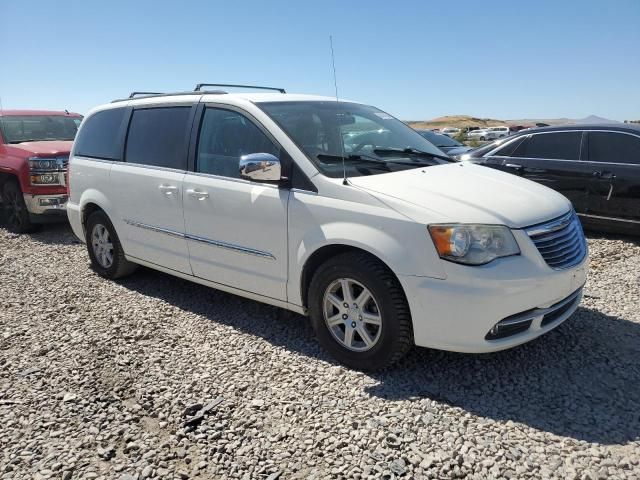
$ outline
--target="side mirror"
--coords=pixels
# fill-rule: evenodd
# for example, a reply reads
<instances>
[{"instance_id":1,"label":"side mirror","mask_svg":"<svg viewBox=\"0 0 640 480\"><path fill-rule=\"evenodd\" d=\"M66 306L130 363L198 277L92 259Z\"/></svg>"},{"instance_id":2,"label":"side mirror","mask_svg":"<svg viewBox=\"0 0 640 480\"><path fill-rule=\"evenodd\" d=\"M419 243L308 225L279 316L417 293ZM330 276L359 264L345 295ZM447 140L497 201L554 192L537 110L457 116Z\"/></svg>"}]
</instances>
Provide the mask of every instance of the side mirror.
<instances>
[{"instance_id":1,"label":"side mirror","mask_svg":"<svg viewBox=\"0 0 640 480\"><path fill-rule=\"evenodd\" d=\"M278 182L282 179L281 164L278 158L271 154L267 153L254 153L241 156L239 161L240 177L247 180L265 182Z\"/></svg>"}]
</instances>

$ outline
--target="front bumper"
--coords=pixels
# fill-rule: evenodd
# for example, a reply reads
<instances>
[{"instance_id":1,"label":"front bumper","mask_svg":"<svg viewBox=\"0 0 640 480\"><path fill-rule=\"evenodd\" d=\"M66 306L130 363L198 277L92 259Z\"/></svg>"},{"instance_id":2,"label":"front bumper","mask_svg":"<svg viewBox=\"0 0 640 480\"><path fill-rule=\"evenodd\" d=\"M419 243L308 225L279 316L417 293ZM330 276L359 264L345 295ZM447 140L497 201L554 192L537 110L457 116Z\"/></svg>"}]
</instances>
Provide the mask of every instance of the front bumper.
<instances>
[{"instance_id":1,"label":"front bumper","mask_svg":"<svg viewBox=\"0 0 640 480\"><path fill-rule=\"evenodd\" d=\"M25 193L23 196L27 209L31 215L38 216L44 215L63 216L66 214L66 205L68 200L68 196L64 194L56 194L42 195Z\"/></svg>"},{"instance_id":2,"label":"front bumper","mask_svg":"<svg viewBox=\"0 0 640 480\"><path fill-rule=\"evenodd\" d=\"M443 280L416 276L399 276L400 281L405 291L411 311L415 343L419 346L460 352L479 353L504 350L529 341L556 327L570 316L577 309L581 296L581 290L587 279L588 256L579 264L572 268L564 270L554 270L549 267L523 231L514 231L521 249L521 255L500 259L484 266L472 267L446 262L445 269L447 278ZM521 320L525 317L532 320L527 328L506 336L488 335L498 322L515 318Z\"/></svg>"}]
</instances>

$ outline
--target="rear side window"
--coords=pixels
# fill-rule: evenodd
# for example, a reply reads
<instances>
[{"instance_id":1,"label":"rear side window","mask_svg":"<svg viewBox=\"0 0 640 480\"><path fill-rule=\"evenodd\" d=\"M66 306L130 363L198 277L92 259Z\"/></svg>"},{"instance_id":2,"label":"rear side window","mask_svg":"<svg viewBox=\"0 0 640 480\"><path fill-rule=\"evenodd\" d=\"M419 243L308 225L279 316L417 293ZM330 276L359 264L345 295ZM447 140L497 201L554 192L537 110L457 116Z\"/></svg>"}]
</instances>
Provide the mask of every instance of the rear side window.
<instances>
[{"instance_id":1,"label":"rear side window","mask_svg":"<svg viewBox=\"0 0 640 480\"><path fill-rule=\"evenodd\" d=\"M188 124L191 107L159 107L161 108L138 109L133 111L128 133L125 156L125 162L184 170L187 170L187 165Z\"/></svg>"},{"instance_id":2,"label":"rear side window","mask_svg":"<svg viewBox=\"0 0 640 480\"><path fill-rule=\"evenodd\" d=\"M548 159L579 160L582 132L554 132L532 135L523 141L515 150L511 156L516 157Z\"/></svg>"},{"instance_id":3,"label":"rear side window","mask_svg":"<svg viewBox=\"0 0 640 480\"><path fill-rule=\"evenodd\" d=\"M113 160L121 160L122 153L121 130L122 124L125 118L126 109L122 108L116 108L98 112L85 119L81 129L75 140L74 149L75 155Z\"/></svg>"},{"instance_id":4,"label":"rear side window","mask_svg":"<svg viewBox=\"0 0 640 480\"><path fill-rule=\"evenodd\" d=\"M239 169L239 160L242 155L254 153L269 153L279 158L279 148L252 122L246 117L234 111L216 108L206 108L199 136L196 163L196 171L198 172L234 178L240 178Z\"/></svg>"},{"instance_id":5,"label":"rear side window","mask_svg":"<svg viewBox=\"0 0 640 480\"><path fill-rule=\"evenodd\" d=\"M640 138L630 135L613 132L589 132L589 160L597 162L629 163L636 164L640 164Z\"/></svg>"}]
</instances>

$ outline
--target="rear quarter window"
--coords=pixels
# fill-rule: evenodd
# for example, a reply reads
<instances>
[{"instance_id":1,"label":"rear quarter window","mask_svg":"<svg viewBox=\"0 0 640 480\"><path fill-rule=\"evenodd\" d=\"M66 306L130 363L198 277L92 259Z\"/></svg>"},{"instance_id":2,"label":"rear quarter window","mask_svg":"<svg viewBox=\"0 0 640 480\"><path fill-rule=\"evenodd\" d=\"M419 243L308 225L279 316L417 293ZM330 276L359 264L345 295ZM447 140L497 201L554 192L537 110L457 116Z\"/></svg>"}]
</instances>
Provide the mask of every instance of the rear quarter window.
<instances>
[{"instance_id":1,"label":"rear quarter window","mask_svg":"<svg viewBox=\"0 0 640 480\"><path fill-rule=\"evenodd\" d=\"M126 112L126 108L117 108L107 110L99 111L85 119L81 128L75 140L74 150L75 155L114 160L121 160L122 152L122 146L121 133L122 125L125 119Z\"/></svg>"}]
</instances>

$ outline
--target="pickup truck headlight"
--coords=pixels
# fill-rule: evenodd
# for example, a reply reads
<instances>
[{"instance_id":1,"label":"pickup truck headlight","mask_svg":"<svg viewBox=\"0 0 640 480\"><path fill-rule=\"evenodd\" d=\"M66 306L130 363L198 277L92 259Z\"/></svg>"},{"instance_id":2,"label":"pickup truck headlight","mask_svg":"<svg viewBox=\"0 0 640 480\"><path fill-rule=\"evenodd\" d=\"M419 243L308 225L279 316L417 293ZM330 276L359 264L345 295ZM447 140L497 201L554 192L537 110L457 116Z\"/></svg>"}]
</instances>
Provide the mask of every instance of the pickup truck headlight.
<instances>
[{"instance_id":1,"label":"pickup truck headlight","mask_svg":"<svg viewBox=\"0 0 640 480\"><path fill-rule=\"evenodd\" d=\"M38 185L64 185L64 173L66 170L66 158L43 158L33 157L28 159L30 174L31 184L35 186Z\"/></svg>"},{"instance_id":2,"label":"pickup truck headlight","mask_svg":"<svg viewBox=\"0 0 640 480\"><path fill-rule=\"evenodd\" d=\"M441 258L466 265L481 265L486 264L498 258L520 254L520 249L510 229L504 226L459 224L445 224L441 225L432 225L428 227L430 235Z\"/></svg>"}]
</instances>

